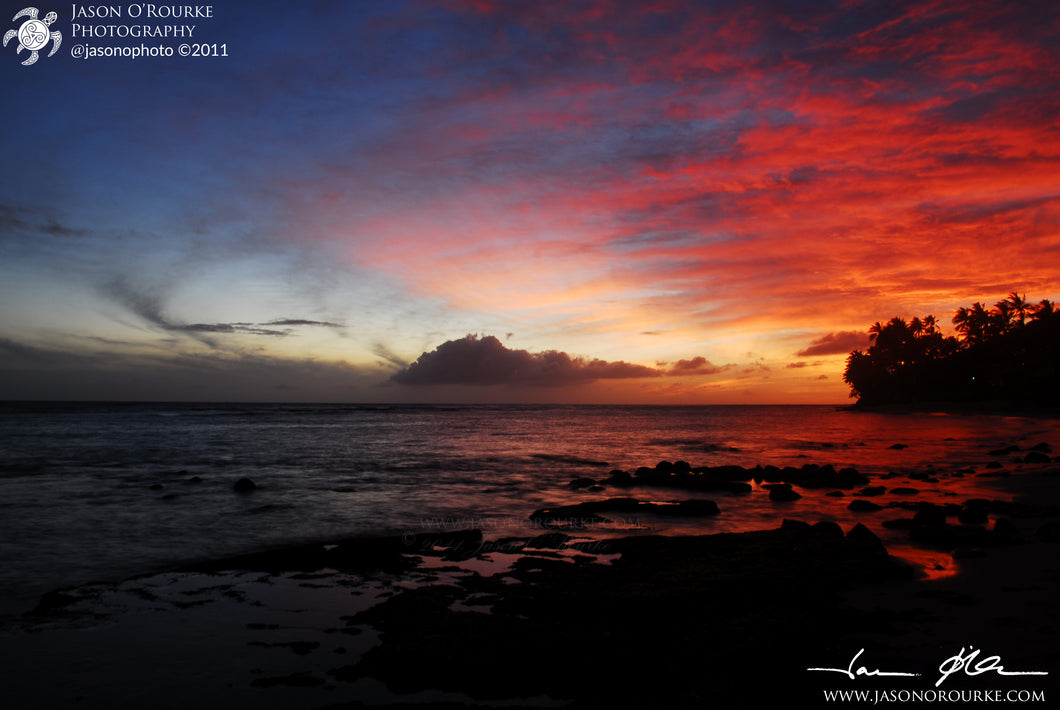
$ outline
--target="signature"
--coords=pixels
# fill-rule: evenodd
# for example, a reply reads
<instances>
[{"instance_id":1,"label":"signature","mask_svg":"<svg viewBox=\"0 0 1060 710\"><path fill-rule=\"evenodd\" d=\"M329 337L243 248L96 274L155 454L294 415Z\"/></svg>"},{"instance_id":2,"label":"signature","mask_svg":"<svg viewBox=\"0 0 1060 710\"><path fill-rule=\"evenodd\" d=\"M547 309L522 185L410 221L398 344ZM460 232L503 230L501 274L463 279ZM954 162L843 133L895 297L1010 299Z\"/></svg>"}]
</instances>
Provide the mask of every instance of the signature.
<instances>
[{"instance_id":1,"label":"signature","mask_svg":"<svg viewBox=\"0 0 1060 710\"><path fill-rule=\"evenodd\" d=\"M967 650L962 646L959 652L943 661L938 668L940 675L934 686L940 687L952 674L962 671L969 676L976 676L990 672L1003 676L1016 676L1049 675L1047 671L1007 671L1001 663L1000 656L995 655L979 658L980 650L970 645ZM866 649L862 648L855 654L846 668L831 668L815 667L805 669L809 671L820 671L841 673L853 680L860 676L897 677L920 677L919 673L884 671L877 668L871 669L864 665L855 666Z\"/></svg>"},{"instance_id":2,"label":"signature","mask_svg":"<svg viewBox=\"0 0 1060 710\"><path fill-rule=\"evenodd\" d=\"M845 674L852 680L859 676L894 676L917 677L921 674L916 673L898 672L887 672L876 669L870 670L865 666L859 666L855 672L854 668L855 664L860 656L864 653L864 647L854 655L846 669L834 668L807 668L806 671L818 671L835 672Z\"/></svg>"}]
</instances>

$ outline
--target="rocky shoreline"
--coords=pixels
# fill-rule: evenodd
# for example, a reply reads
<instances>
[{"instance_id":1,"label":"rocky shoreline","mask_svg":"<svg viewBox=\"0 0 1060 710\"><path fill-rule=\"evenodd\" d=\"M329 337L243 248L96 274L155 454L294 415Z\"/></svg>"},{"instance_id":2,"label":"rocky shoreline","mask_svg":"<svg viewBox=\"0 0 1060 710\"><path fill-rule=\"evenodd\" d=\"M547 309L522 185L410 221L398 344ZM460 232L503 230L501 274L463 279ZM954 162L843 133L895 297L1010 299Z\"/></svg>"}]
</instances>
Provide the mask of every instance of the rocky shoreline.
<instances>
[{"instance_id":1,"label":"rocky shoreline","mask_svg":"<svg viewBox=\"0 0 1060 710\"><path fill-rule=\"evenodd\" d=\"M1018 474L990 479L1022 494L1014 500L973 499L947 504L907 500L916 494L849 470L809 464L801 467L701 467L676 462L570 482L571 502L528 513L539 534L492 539L480 530L425 530L403 535L306 544L191 564L164 575L48 593L20 629L4 633L2 645L16 707L136 707L169 684L176 706L255 702L256 707L690 707L803 703L822 707L824 689L932 688L942 662L972 645L1004 658L1007 668L1044 668L1050 676L955 675L946 679L948 689L1010 688L1055 693L1060 666L1054 597L1060 577L1056 552L1060 471L1046 451L997 451L1024 464ZM661 502L603 492L653 490L710 491L741 500L753 484L783 507L787 491L825 489L846 495L889 530L908 531L910 544L949 550L960 563L960 575L925 581L911 565L893 556L867 525L787 516L775 530L690 536L593 536L592 527L612 512L685 517L724 516L724 506L703 497ZM103 657L126 663L147 641L145 635L184 660L171 671L153 664L128 688L115 688ZM860 649L874 668L915 670L916 680L810 673L809 666L843 669ZM241 659L218 676L216 656ZM20 644L38 650L31 660L13 652ZM607 498L579 499L593 487ZM201 628L195 645L183 635ZM942 474L925 470L922 481Z\"/></svg>"}]
</instances>

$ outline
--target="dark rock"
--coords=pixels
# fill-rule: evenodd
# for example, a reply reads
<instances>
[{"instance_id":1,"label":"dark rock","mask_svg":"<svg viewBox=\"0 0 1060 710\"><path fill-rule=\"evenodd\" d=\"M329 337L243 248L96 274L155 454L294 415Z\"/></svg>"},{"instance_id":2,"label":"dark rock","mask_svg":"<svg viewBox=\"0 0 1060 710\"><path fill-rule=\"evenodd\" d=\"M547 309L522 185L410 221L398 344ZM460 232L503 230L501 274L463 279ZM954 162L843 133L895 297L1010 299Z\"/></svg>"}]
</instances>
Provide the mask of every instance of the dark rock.
<instances>
[{"instance_id":1,"label":"dark rock","mask_svg":"<svg viewBox=\"0 0 1060 710\"><path fill-rule=\"evenodd\" d=\"M833 521L820 521L813 525L813 530L814 534L824 537L839 538L843 538L844 534L840 525Z\"/></svg>"},{"instance_id":2,"label":"dark rock","mask_svg":"<svg viewBox=\"0 0 1060 710\"><path fill-rule=\"evenodd\" d=\"M1014 524L1007 518L1000 518L994 523L993 533L996 539L1001 542L1008 542L1016 539L1020 536L1018 530Z\"/></svg>"},{"instance_id":3,"label":"dark rock","mask_svg":"<svg viewBox=\"0 0 1060 710\"><path fill-rule=\"evenodd\" d=\"M603 512L650 512L668 516L697 516L716 515L720 513L718 507L714 501L702 499L693 499L671 503L653 503L632 498L612 498L607 500L586 502L537 510L531 515L531 519L551 526L558 523L576 527L599 522L610 522L596 514Z\"/></svg>"},{"instance_id":4,"label":"dark rock","mask_svg":"<svg viewBox=\"0 0 1060 710\"><path fill-rule=\"evenodd\" d=\"M68 606L80 600L79 599L62 591L55 590L45 593L40 597L37 605L31 613L38 615L46 614Z\"/></svg>"},{"instance_id":5,"label":"dark rock","mask_svg":"<svg viewBox=\"0 0 1060 710\"><path fill-rule=\"evenodd\" d=\"M916 525L911 530L911 536L913 540L944 549L951 549L967 545L978 546L990 543L989 533L983 528L978 526L957 526L943 523L932 525Z\"/></svg>"},{"instance_id":6,"label":"dark rock","mask_svg":"<svg viewBox=\"0 0 1060 710\"><path fill-rule=\"evenodd\" d=\"M999 510L1005 507L1006 503L980 498L966 500L961 507L964 510L974 510L987 512Z\"/></svg>"},{"instance_id":7,"label":"dark rock","mask_svg":"<svg viewBox=\"0 0 1060 710\"><path fill-rule=\"evenodd\" d=\"M988 455L993 456L1004 456L1016 452L1020 450L1019 446L1013 445L993 450L988 452Z\"/></svg>"},{"instance_id":8,"label":"dark rock","mask_svg":"<svg viewBox=\"0 0 1060 710\"><path fill-rule=\"evenodd\" d=\"M1041 442L1030 449L1033 451L1049 454L1053 452L1049 444L1045 442Z\"/></svg>"},{"instance_id":9,"label":"dark rock","mask_svg":"<svg viewBox=\"0 0 1060 710\"><path fill-rule=\"evenodd\" d=\"M855 495L870 497L878 496L884 494L887 489L883 486L873 486L871 487L866 487L859 490Z\"/></svg>"},{"instance_id":10,"label":"dark rock","mask_svg":"<svg viewBox=\"0 0 1060 710\"><path fill-rule=\"evenodd\" d=\"M708 516L720 514L720 510L715 502L711 500L701 499L688 499L690 500L680 501L674 505L657 505L652 508L653 511L664 515L685 516Z\"/></svg>"},{"instance_id":11,"label":"dark rock","mask_svg":"<svg viewBox=\"0 0 1060 710\"><path fill-rule=\"evenodd\" d=\"M289 642L282 642L270 644L273 647L284 647L288 648L294 653L298 655L306 655L320 647L320 643L315 641L293 641Z\"/></svg>"},{"instance_id":12,"label":"dark rock","mask_svg":"<svg viewBox=\"0 0 1060 710\"><path fill-rule=\"evenodd\" d=\"M600 492L606 489L604 486L596 484L591 486L586 490L589 492Z\"/></svg>"},{"instance_id":13,"label":"dark rock","mask_svg":"<svg viewBox=\"0 0 1060 710\"><path fill-rule=\"evenodd\" d=\"M595 479L587 477L580 477L575 479L574 479L568 484L568 488L574 490L591 487L596 484Z\"/></svg>"},{"instance_id":14,"label":"dark rock","mask_svg":"<svg viewBox=\"0 0 1060 710\"><path fill-rule=\"evenodd\" d=\"M602 501L594 501L580 504L572 507L590 512L606 511L623 512L630 512L640 510L652 504L632 498L610 498Z\"/></svg>"},{"instance_id":15,"label":"dark rock","mask_svg":"<svg viewBox=\"0 0 1060 710\"><path fill-rule=\"evenodd\" d=\"M1035 532L1036 537L1043 542L1050 543L1060 542L1060 523L1054 522L1050 522L1042 525Z\"/></svg>"},{"instance_id":16,"label":"dark rock","mask_svg":"<svg viewBox=\"0 0 1060 710\"><path fill-rule=\"evenodd\" d=\"M913 519L915 526L921 526L946 525L946 510L942 507L929 504L923 507L916 512Z\"/></svg>"},{"instance_id":17,"label":"dark rock","mask_svg":"<svg viewBox=\"0 0 1060 710\"><path fill-rule=\"evenodd\" d=\"M840 490L834 490L824 494L829 497L845 497L846 494Z\"/></svg>"},{"instance_id":18,"label":"dark rock","mask_svg":"<svg viewBox=\"0 0 1060 710\"><path fill-rule=\"evenodd\" d=\"M888 529L898 529L911 530L915 525L914 518L898 518L900 519L895 519L883 521L882 526Z\"/></svg>"},{"instance_id":19,"label":"dark rock","mask_svg":"<svg viewBox=\"0 0 1060 710\"><path fill-rule=\"evenodd\" d=\"M533 513L530 518L534 522L549 528L580 528L610 522L610 520L595 514L584 514L576 516L564 515L557 511L550 509L541 509Z\"/></svg>"},{"instance_id":20,"label":"dark rock","mask_svg":"<svg viewBox=\"0 0 1060 710\"><path fill-rule=\"evenodd\" d=\"M571 536L557 532L553 532L536 536L527 540L524 547L534 549L562 549L568 541L573 539Z\"/></svg>"},{"instance_id":21,"label":"dark rock","mask_svg":"<svg viewBox=\"0 0 1060 710\"><path fill-rule=\"evenodd\" d=\"M851 489L869 483L869 478L851 467L837 471L830 465L807 464L799 468L792 467L760 466L750 469L734 465L691 468L685 461L660 461L654 468L639 467L632 476L620 471L611 471L611 477L603 483L616 486L643 486L670 487L698 491L721 491L736 494L748 494L754 489L748 482L754 480L758 482L781 483L807 488L828 488Z\"/></svg>"},{"instance_id":22,"label":"dark rock","mask_svg":"<svg viewBox=\"0 0 1060 710\"><path fill-rule=\"evenodd\" d=\"M852 582L910 578L907 566L882 554L878 541L793 535L784 529L751 533L673 537L639 535L613 541L614 563L577 565L561 560L537 560L513 567L507 575L524 584L509 586L489 617L451 609L452 604L489 580L467 580L447 593L424 585L405 590L357 614L356 623L379 631L381 641L351 667L329 671L329 680L377 679L403 694L438 687L468 693L477 698L538 697L572 698L572 707L701 707L705 698L701 670L705 666L741 669L738 676L725 679L746 696L746 683L760 677L763 650L758 640L781 623L797 640L769 650L770 657L794 656L808 642L819 649L814 633L825 639L849 623L837 592ZM703 618L703 590L709 590L711 606L725 610L725 623ZM672 638L703 638L706 633L712 642L690 655L684 645L671 643ZM781 707L792 697L785 675L776 702L750 703L754 707ZM626 670L626 679L588 684L586 678L609 678L617 668ZM526 673L547 658L551 661L548 673ZM595 640L591 655L578 648L586 640ZM727 697L716 707L740 707Z\"/></svg>"},{"instance_id":23,"label":"dark rock","mask_svg":"<svg viewBox=\"0 0 1060 710\"><path fill-rule=\"evenodd\" d=\"M1051 460L1049 456L1039 451L1031 451L1023 458L1023 462L1031 464L1040 463L1050 463Z\"/></svg>"},{"instance_id":24,"label":"dark rock","mask_svg":"<svg viewBox=\"0 0 1060 710\"><path fill-rule=\"evenodd\" d=\"M155 483L150 486L150 489L156 491L163 490L164 488L163 484L159 483Z\"/></svg>"},{"instance_id":25,"label":"dark rock","mask_svg":"<svg viewBox=\"0 0 1060 710\"><path fill-rule=\"evenodd\" d=\"M986 556L985 552L982 548L973 546L960 546L953 550L951 554L954 560L977 558L981 558Z\"/></svg>"},{"instance_id":26,"label":"dark rock","mask_svg":"<svg viewBox=\"0 0 1060 710\"><path fill-rule=\"evenodd\" d=\"M607 511L628 512L638 510L651 505L632 498L614 498L601 501L590 501L582 503L535 510L530 516L530 520L549 527L582 527L611 521L598 515L599 511Z\"/></svg>"},{"instance_id":27,"label":"dark rock","mask_svg":"<svg viewBox=\"0 0 1060 710\"><path fill-rule=\"evenodd\" d=\"M987 511L982 509L974 508L970 509L965 509L958 513L958 521L964 524L983 524L987 523L988 519Z\"/></svg>"},{"instance_id":28,"label":"dark rock","mask_svg":"<svg viewBox=\"0 0 1060 710\"><path fill-rule=\"evenodd\" d=\"M178 568L178 571L211 572L230 570L249 570L279 573L294 571L313 571L325 568L339 570L353 570L376 569L390 571L401 571L415 566L417 562L408 555L431 549L430 538L426 533L421 535L346 539L328 547L318 543L298 545L206 561ZM481 531L458 531L456 535L476 534L481 541ZM436 533L437 537L443 540L452 539L452 533Z\"/></svg>"},{"instance_id":29,"label":"dark rock","mask_svg":"<svg viewBox=\"0 0 1060 710\"><path fill-rule=\"evenodd\" d=\"M891 489L891 495L916 495L920 493L919 489L908 487L900 487Z\"/></svg>"},{"instance_id":30,"label":"dark rock","mask_svg":"<svg viewBox=\"0 0 1060 710\"><path fill-rule=\"evenodd\" d=\"M846 540L864 545L876 553L886 556L888 554L885 547L882 542L871 530L861 523L857 523L845 536Z\"/></svg>"},{"instance_id":31,"label":"dark rock","mask_svg":"<svg viewBox=\"0 0 1060 710\"><path fill-rule=\"evenodd\" d=\"M770 489L769 496L770 500L777 502L790 502L800 499L802 496L787 485L775 487Z\"/></svg>"},{"instance_id":32,"label":"dark rock","mask_svg":"<svg viewBox=\"0 0 1060 710\"><path fill-rule=\"evenodd\" d=\"M987 514L991 512L998 512L1008 508L1008 504L984 498L971 498L961 505L960 510L957 514L957 519L966 523L981 523L987 521Z\"/></svg>"},{"instance_id":33,"label":"dark rock","mask_svg":"<svg viewBox=\"0 0 1060 710\"><path fill-rule=\"evenodd\" d=\"M897 443L888 447L889 449L896 450L902 450L908 448L908 445L903 444L899 443Z\"/></svg>"},{"instance_id":34,"label":"dark rock","mask_svg":"<svg viewBox=\"0 0 1060 710\"><path fill-rule=\"evenodd\" d=\"M1003 467L1001 463L996 461L992 461L986 465L986 468L991 469L999 469Z\"/></svg>"},{"instance_id":35,"label":"dark rock","mask_svg":"<svg viewBox=\"0 0 1060 710\"><path fill-rule=\"evenodd\" d=\"M659 473L657 468L652 468L644 466L637 468L633 475L639 479L647 479L660 478L663 476L657 475ZM663 474L668 476L668 472Z\"/></svg>"},{"instance_id":36,"label":"dark rock","mask_svg":"<svg viewBox=\"0 0 1060 710\"><path fill-rule=\"evenodd\" d=\"M799 534L803 534L811 532L813 528L809 523L798 520L785 518L782 522L781 529L784 530Z\"/></svg>"},{"instance_id":37,"label":"dark rock","mask_svg":"<svg viewBox=\"0 0 1060 710\"><path fill-rule=\"evenodd\" d=\"M855 499L848 505L848 509L854 512L875 512L883 509L882 506L867 500L861 499Z\"/></svg>"},{"instance_id":38,"label":"dark rock","mask_svg":"<svg viewBox=\"0 0 1060 710\"><path fill-rule=\"evenodd\" d=\"M266 677L255 679L250 684L255 687L268 688L284 685L288 686L305 687L309 687L321 685L325 684L325 679L314 675L309 671L301 671L284 676Z\"/></svg>"},{"instance_id":39,"label":"dark rock","mask_svg":"<svg viewBox=\"0 0 1060 710\"><path fill-rule=\"evenodd\" d=\"M842 481L848 481L853 484L855 481L860 482L868 482L868 478L852 467L845 467L839 470L838 475Z\"/></svg>"},{"instance_id":40,"label":"dark rock","mask_svg":"<svg viewBox=\"0 0 1060 710\"><path fill-rule=\"evenodd\" d=\"M201 483L203 479L201 477L197 476L193 476L186 481L189 483Z\"/></svg>"},{"instance_id":41,"label":"dark rock","mask_svg":"<svg viewBox=\"0 0 1060 710\"><path fill-rule=\"evenodd\" d=\"M448 560L461 560L468 559L480 553L483 549L483 536L481 530L476 529L462 530L429 531L411 537L402 535L402 541L406 546L406 552L412 552L425 556L436 556Z\"/></svg>"},{"instance_id":42,"label":"dark rock","mask_svg":"<svg viewBox=\"0 0 1060 710\"><path fill-rule=\"evenodd\" d=\"M236 481L233 486L233 490L238 493L248 493L254 491L259 487L249 478L243 477Z\"/></svg>"},{"instance_id":43,"label":"dark rock","mask_svg":"<svg viewBox=\"0 0 1060 710\"><path fill-rule=\"evenodd\" d=\"M942 526L946 525L946 511L935 507L918 511L913 517L913 525L916 527L929 526Z\"/></svg>"},{"instance_id":44,"label":"dark rock","mask_svg":"<svg viewBox=\"0 0 1060 710\"><path fill-rule=\"evenodd\" d=\"M754 472L756 477L766 481L777 482L784 482L806 488L834 488L851 489L858 485L863 485L869 482L869 478L852 468L844 468L837 472L830 464L823 465L805 464L801 468L787 467L782 469L772 466L756 468Z\"/></svg>"}]
</instances>

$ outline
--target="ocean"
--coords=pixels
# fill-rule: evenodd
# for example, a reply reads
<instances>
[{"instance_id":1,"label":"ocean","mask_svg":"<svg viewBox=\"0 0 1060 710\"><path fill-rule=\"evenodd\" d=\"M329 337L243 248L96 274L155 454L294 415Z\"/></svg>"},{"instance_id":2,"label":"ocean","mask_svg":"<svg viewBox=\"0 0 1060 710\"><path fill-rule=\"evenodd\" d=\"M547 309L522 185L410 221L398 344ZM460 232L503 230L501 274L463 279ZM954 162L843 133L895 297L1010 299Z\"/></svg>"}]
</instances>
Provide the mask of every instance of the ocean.
<instances>
[{"instance_id":1,"label":"ocean","mask_svg":"<svg viewBox=\"0 0 1060 710\"><path fill-rule=\"evenodd\" d=\"M534 534L528 514L544 506L626 496L657 502L704 496L670 489L572 490L566 484L578 477L606 478L612 469L633 470L663 461L685 460L693 466L728 464L798 466L808 463L855 467L878 484L918 488L916 500L956 503L974 497L1005 498L993 486L990 451L1011 443L1028 448L1042 442L1060 450L1060 428L1054 419L978 415L866 413L833 406L463 406L132 403L0 403L0 614L30 609L42 593L59 588L158 572L186 563L294 543L445 528L482 528L488 538ZM914 550L879 523L887 518L849 512L848 500L805 489L801 500L778 505L757 484L751 495L712 495L722 513L711 518L618 517L585 533L591 536L731 532L774 528L785 518L838 520L845 528L862 521L887 541L891 550L939 572L953 563L947 554ZM242 477L252 478L258 489L241 495L232 487ZM932 483L907 474L934 470L951 473ZM1019 470L1010 457L1001 457L1006 469Z\"/></svg>"}]
</instances>

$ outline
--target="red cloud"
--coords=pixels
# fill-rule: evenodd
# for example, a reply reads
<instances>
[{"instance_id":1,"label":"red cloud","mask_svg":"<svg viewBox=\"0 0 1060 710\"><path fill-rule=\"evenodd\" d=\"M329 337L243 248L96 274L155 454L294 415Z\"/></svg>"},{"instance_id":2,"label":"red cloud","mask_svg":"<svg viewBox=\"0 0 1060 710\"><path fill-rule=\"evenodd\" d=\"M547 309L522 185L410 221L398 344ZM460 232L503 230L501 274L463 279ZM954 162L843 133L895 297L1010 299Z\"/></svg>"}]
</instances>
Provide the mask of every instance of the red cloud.
<instances>
[{"instance_id":1,"label":"red cloud","mask_svg":"<svg viewBox=\"0 0 1060 710\"><path fill-rule=\"evenodd\" d=\"M847 332L836 332L825 335L812 341L808 347L798 352L797 356L804 357L837 354L846 354L856 349L866 347L869 343L868 337L865 333L854 331Z\"/></svg>"},{"instance_id":2,"label":"red cloud","mask_svg":"<svg viewBox=\"0 0 1060 710\"><path fill-rule=\"evenodd\" d=\"M716 374L732 367L732 365L717 366L711 363L701 356L697 356L688 360L680 360L676 362L666 370L666 374L673 376L698 375L703 375Z\"/></svg>"}]
</instances>

